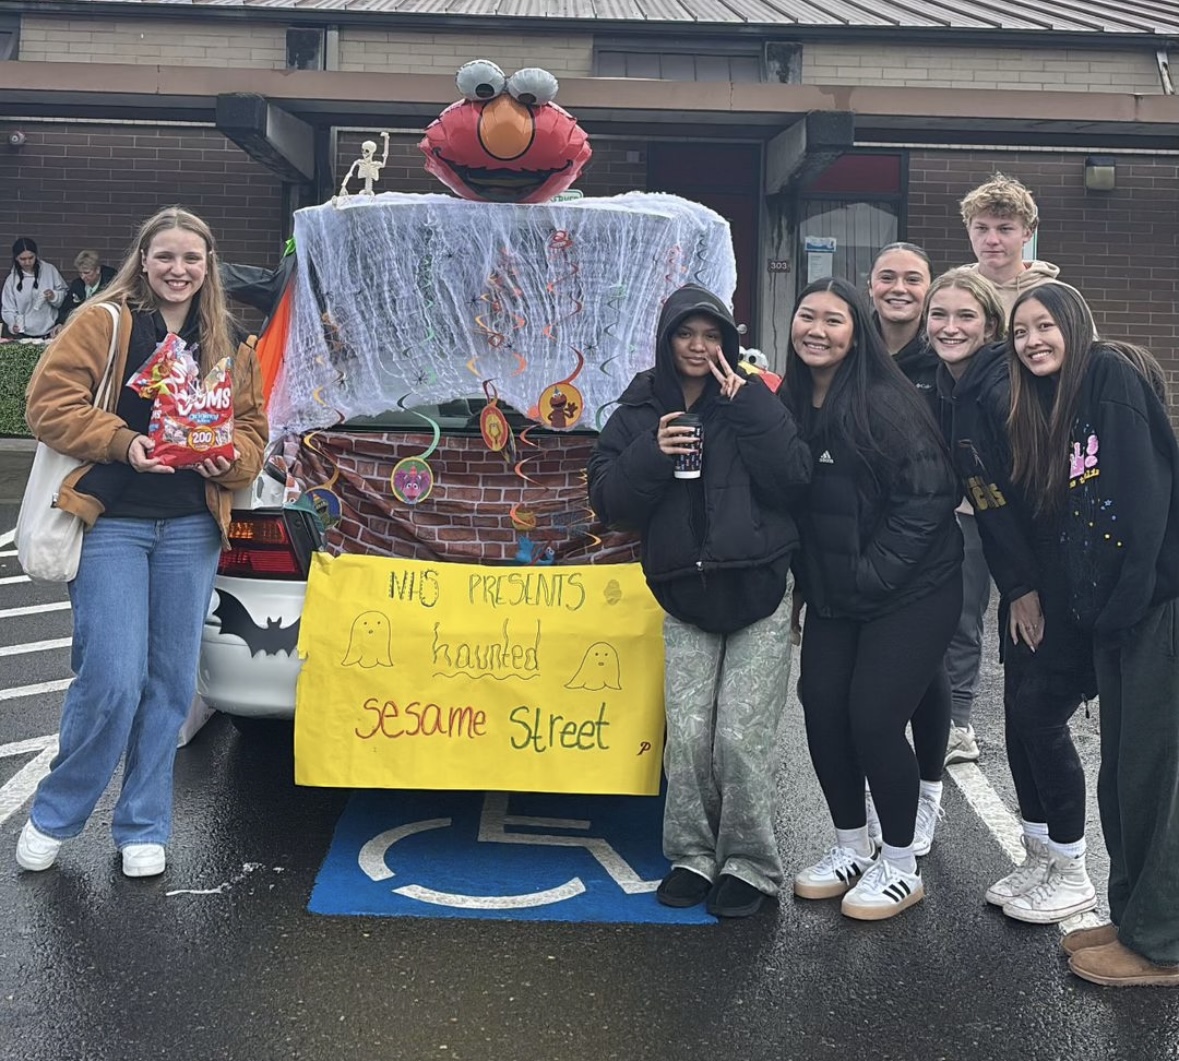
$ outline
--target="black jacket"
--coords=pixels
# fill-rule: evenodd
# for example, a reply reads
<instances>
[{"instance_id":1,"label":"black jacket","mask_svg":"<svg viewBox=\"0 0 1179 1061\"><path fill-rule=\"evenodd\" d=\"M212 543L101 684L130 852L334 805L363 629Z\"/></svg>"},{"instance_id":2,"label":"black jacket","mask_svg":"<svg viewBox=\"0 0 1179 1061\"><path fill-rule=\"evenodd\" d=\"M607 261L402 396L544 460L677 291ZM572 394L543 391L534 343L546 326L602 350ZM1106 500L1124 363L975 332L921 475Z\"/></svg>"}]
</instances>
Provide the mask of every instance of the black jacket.
<instances>
[{"instance_id":1,"label":"black jacket","mask_svg":"<svg viewBox=\"0 0 1179 1061\"><path fill-rule=\"evenodd\" d=\"M893 439L893 446L905 454L886 481L876 481L869 473L862 456L809 423L804 428L814 459L813 476L800 521L802 546L796 568L807 607L825 617L870 621L929 594L951 578L960 577L964 546L953 512L961 497L960 487L933 427L922 416L905 440ZM895 402L895 396L881 386L872 402Z\"/></svg>"},{"instance_id":2,"label":"black jacket","mask_svg":"<svg viewBox=\"0 0 1179 1061\"><path fill-rule=\"evenodd\" d=\"M932 408L934 403L931 399L936 387L936 378L941 362L926 340L923 332L919 332L913 339L893 355L894 361L904 374L915 386Z\"/></svg>"},{"instance_id":3,"label":"black jacket","mask_svg":"<svg viewBox=\"0 0 1179 1061\"><path fill-rule=\"evenodd\" d=\"M1082 387L1078 412L1070 432L1069 487L1062 514L1061 543L1070 586L1073 614L1083 627L1092 629L1096 638L1119 641L1157 605L1179 596L1179 447L1163 403L1148 381L1122 356L1110 348L1096 347Z\"/></svg>"},{"instance_id":4,"label":"black jacket","mask_svg":"<svg viewBox=\"0 0 1179 1061\"><path fill-rule=\"evenodd\" d=\"M962 377L956 382L943 364L937 375L940 423L958 475L977 518L976 524L991 575L1000 591L999 622L1000 657L1005 660L1012 647L1007 632L1010 603L1032 591L1037 591L1044 618L1044 637L1029 665L1071 677L1081 698L1094 696L1091 638L1073 619L1056 521L1036 519L1029 498L1010 481L1011 457L1006 425L1010 407L1010 380L1005 343L999 342L984 347L971 358Z\"/></svg>"},{"instance_id":5,"label":"black jacket","mask_svg":"<svg viewBox=\"0 0 1179 1061\"><path fill-rule=\"evenodd\" d=\"M738 334L729 310L708 291L691 284L671 295L659 321L655 368L635 375L601 433L588 466L591 505L602 522L639 531L641 538L641 558L646 579L660 605L674 617L709 631L727 633L743 628L775 611L786 590L791 555L799 539L790 508L810 476L810 454L786 408L755 375L730 400L722 399L712 378L691 410L703 420L703 459L700 479L674 479L674 460L660 451L655 435L661 415L685 407L670 341L674 329L690 314L704 311L721 321L725 357L736 370L739 353Z\"/></svg>"},{"instance_id":6,"label":"black jacket","mask_svg":"<svg viewBox=\"0 0 1179 1061\"><path fill-rule=\"evenodd\" d=\"M66 294L59 309L57 320L58 324L64 324L72 312L87 299L85 284L81 277L76 277L68 286ZM116 269L106 265L101 265L98 292L106 287L116 275Z\"/></svg>"}]
</instances>

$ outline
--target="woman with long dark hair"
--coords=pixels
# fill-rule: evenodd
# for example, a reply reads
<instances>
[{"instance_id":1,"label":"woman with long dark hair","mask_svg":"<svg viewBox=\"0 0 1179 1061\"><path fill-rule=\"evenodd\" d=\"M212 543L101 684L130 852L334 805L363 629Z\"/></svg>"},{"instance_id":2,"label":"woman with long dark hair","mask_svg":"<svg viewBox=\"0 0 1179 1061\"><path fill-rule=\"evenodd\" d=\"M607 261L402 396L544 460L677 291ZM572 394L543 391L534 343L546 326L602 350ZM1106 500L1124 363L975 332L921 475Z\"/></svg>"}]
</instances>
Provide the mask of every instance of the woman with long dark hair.
<instances>
[{"instance_id":1,"label":"woman with long dark hair","mask_svg":"<svg viewBox=\"0 0 1179 1061\"><path fill-rule=\"evenodd\" d=\"M1011 479L1011 457L1006 435L1011 405L1007 345L1001 341L1007 324L997 288L976 270L962 267L941 275L931 286L926 312L929 341L943 363L937 380L944 433L968 498L974 507L987 559L1000 591L1000 653L1004 666L1004 708L1007 756L1019 805L1025 861L986 890L986 900L1014 919L1035 923L1058 922L1096 907L1096 893L1086 870L1086 807L1084 771L1067 725L1082 701L1093 696L1091 639L1070 617L1055 523L1037 516L1034 498Z\"/></svg>"},{"instance_id":2,"label":"woman with long dark hair","mask_svg":"<svg viewBox=\"0 0 1179 1061\"><path fill-rule=\"evenodd\" d=\"M1097 795L1110 863L1109 894L1112 925L1069 933L1063 942L1073 971L1085 979L1108 986L1179 985L1179 678L1179 449L1168 416L1164 375L1151 353L1139 347L1097 339L1092 315L1081 294L1066 285L1049 282L1023 294L1012 308L1010 437L1013 481L1034 501L1036 518L1051 523L1063 564L1070 619L1092 635L1101 721L1101 763ZM1035 638L1036 616L1025 617L1020 637Z\"/></svg>"},{"instance_id":3,"label":"woman with long dark hair","mask_svg":"<svg viewBox=\"0 0 1179 1061\"><path fill-rule=\"evenodd\" d=\"M806 613L799 688L811 756L835 826L836 843L822 860L796 874L795 894L803 898L841 897L844 914L869 921L891 917L924 898L913 845L920 786L918 763L904 731L939 668L962 605L962 540L953 516L961 493L932 414L885 349L861 294L843 279L824 279L805 288L794 311L782 393L812 450L813 480L800 515L801 548L796 567ZM872 787L884 843L878 856L868 834L863 796L865 776Z\"/></svg>"},{"instance_id":4,"label":"woman with long dark hair","mask_svg":"<svg viewBox=\"0 0 1179 1061\"><path fill-rule=\"evenodd\" d=\"M57 268L40 258L37 245L31 238L23 237L16 240L12 247L12 265L0 291L0 317L8 334L15 339L45 339L56 333L58 312L66 293L66 284Z\"/></svg>"}]
</instances>

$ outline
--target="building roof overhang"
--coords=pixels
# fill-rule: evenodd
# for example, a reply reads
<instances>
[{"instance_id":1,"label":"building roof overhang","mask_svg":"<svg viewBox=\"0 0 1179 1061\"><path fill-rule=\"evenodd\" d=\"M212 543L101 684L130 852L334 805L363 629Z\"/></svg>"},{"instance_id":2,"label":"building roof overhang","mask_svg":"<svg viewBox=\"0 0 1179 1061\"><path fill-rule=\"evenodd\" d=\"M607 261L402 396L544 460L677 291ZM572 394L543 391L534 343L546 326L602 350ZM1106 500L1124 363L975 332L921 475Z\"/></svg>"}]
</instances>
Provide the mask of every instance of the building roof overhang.
<instances>
[{"instance_id":1,"label":"building roof overhang","mask_svg":"<svg viewBox=\"0 0 1179 1061\"><path fill-rule=\"evenodd\" d=\"M852 112L854 116L857 142L980 144L1156 149L1179 149L1179 96L1118 93L707 83L594 78L562 78L559 100L590 132L734 139L770 139L811 112ZM457 98L452 76L442 75L257 70L118 64L16 61L0 64L0 119L33 118L215 122L218 97L228 93L256 94L309 125L422 128Z\"/></svg>"}]
</instances>

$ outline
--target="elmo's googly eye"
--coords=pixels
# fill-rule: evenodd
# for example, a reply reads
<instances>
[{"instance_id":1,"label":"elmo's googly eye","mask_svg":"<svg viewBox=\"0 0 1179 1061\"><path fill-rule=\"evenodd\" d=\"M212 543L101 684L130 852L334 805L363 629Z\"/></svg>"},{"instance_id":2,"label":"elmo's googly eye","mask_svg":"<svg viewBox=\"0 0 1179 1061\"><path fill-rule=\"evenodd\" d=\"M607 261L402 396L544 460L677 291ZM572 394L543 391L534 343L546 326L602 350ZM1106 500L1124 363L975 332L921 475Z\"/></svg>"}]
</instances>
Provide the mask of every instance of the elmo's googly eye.
<instances>
[{"instance_id":1,"label":"elmo's googly eye","mask_svg":"<svg viewBox=\"0 0 1179 1061\"><path fill-rule=\"evenodd\" d=\"M507 80L507 91L519 102L526 105L541 105L554 101L558 90L558 82L554 75L543 69L537 68L526 68L516 72Z\"/></svg>"},{"instance_id":2,"label":"elmo's googly eye","mask_svg":"<svg viewBox=\"0 0 1179 1061\"><path fill-rule=\"evenodd\" d=\"M460 68L456 76L456 83L459 90L466 99L477 102L490 100L501 94L505 88L506 78L503 72L496 64L486 60L476 60L465 64Z\"/></svg>"}]
</instances>

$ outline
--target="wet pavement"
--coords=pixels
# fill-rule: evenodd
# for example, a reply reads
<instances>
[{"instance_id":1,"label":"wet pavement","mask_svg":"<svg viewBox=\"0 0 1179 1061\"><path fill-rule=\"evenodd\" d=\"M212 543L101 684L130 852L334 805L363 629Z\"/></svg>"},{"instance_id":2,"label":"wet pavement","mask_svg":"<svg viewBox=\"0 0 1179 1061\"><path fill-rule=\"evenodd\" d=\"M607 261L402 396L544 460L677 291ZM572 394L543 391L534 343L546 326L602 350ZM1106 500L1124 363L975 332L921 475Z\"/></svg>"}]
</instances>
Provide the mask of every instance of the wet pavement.
<instances>
[{"instance_id":1,"label":"wet pavement","mask_svg":"<svg viewBox=\"0 0 1179 1061\"><path fill-rule=\"evenodd\" d=\"M929 897L893 921L860 924L841 917L837 903L782 900L750 920L705 926L612 925L318 916L307 913L308 896L348 793L294 787L288 729L279 726L247 740L218 715L177 758L175 832L165 877L141 882L123 878L108 834L112 798L105 796L85 833L64 848L58 868L37 875L18 872L10 855L27 807L14 808L0 827L0 1058L4 1061L344 1061L450 1059L477 1061L687 1061L716 1058L750 1061L1008 1061L1179 1060L1179 991L1100 989L1070 977L1059 949L1059 929L1015 924L982 901L984 887L1010 869L1010 858L952 780L947 782L938 840L922 866ZM0 747L55 733L62 693L53 684L68 676L68 649L0 655ZM783 747L779 834L788 867L813 859L829 844L829 826L806 752L799 707L792 701ZM63 639L70 629L63 588L0 583L0 647ZM1002 748L999 673L990 648L977 714L984 776L1009 806L1013 805ZM1074 722L1092 784L1096 774L1096 712ZM1106 874L1095 807L1090 812L1091 869L1100 890ZM11 781L35 753L0 758L0 787ZM13 525L16 506L0 501L0 531ZM0 577L18 574L13 557L0 555ZM11 616L4 610L34 606L39 613Z\"/></svg>"}]
</instances>

